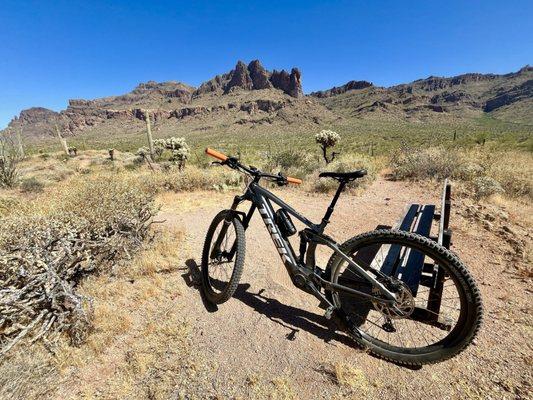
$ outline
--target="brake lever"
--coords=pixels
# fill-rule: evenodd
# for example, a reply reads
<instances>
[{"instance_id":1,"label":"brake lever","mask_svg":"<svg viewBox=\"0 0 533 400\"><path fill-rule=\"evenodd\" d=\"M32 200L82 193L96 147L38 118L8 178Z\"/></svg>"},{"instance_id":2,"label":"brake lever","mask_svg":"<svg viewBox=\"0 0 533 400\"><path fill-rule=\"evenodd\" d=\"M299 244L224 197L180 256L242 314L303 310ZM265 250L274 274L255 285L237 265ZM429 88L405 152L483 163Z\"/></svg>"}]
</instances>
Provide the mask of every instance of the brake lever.
<instances>
[{"instance_id":1,"label":"brake lever","mask_svg":"<svg viewBox=\"0 0 533 400\"><path fill-rule=\"evenodd\" d=\"M209 164L213 165L223 165L222 162L218 161L214 161Z\"/></svg>"},{"instance_id":2,"label":"brake lever","mask_svg":"<svg viewBox=\"0 0 533 400\"><path fill-rule=\"evenodd\" d=\"M278 185L279 186L284 186L288 184L287 178L286 177L282 175L281 171L277 173L278 177L276 181L276 182Z\"/></svg>"}]
</instances>

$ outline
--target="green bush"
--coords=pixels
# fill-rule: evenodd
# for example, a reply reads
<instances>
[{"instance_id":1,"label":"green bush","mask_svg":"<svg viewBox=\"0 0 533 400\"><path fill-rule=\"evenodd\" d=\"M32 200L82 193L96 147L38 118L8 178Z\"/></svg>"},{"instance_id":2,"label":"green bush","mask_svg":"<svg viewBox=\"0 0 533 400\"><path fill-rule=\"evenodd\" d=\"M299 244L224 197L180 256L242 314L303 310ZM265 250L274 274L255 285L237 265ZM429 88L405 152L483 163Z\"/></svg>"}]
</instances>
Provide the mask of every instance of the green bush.
<instances>
[{"instance_id":1,"label":"green bush","mask_svg":"<svg viewBox=\"0 0 533 400\"><path fill-rule=\"evenodd\" d=\"M289 149L274 153L267 153L266 158L266 162L262 165L262 169L266 172L270 172L274 173L281 172L286 175L303 178L314 171L319 167L319 162L316 156L305 151Z\"/></svg>"}]
</instances>

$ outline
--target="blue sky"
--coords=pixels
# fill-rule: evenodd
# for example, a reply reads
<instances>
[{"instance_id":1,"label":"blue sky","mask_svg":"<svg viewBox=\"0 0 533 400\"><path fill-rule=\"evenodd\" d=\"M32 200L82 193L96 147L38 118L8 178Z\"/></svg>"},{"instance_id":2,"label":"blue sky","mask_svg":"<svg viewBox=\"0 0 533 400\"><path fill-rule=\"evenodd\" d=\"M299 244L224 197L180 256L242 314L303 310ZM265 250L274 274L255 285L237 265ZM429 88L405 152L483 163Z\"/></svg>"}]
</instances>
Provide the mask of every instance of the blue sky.
<instances>
[{"instance_id":1,"label":"blue sky","mask_svg":"<svg viewBox=\"0 0 533 400\"><path fill-rule=\"evenodd\" d=\"M533 1L450 1L276 1L97 1L48 1L0 0L0 129L23 108L42 106L56 110L65 109L68 98L92 98L128 92L142 80L178 80L195 86L217 74L230 70L238 59L246 61L259 58L267 69L300 67L305 92L328 88L353 79L364 80L387 86L433 75L448 76L468 72L507 73L533 62Z\"/></svg>"}]
</instances>

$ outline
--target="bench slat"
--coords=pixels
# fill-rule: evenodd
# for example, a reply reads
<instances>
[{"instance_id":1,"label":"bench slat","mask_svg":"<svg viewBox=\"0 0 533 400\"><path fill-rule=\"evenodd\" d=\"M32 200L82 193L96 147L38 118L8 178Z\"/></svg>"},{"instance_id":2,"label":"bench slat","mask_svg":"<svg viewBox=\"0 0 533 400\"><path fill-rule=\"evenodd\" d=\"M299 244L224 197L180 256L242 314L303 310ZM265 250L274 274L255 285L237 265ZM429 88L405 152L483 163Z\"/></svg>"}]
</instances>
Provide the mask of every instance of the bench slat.
<instances>
[{"instance_id":1,"label":"bench slat","mask_svg":"<svg viewBox=\"0 0 533 400\"><path fill-rule=\"evenodd\" d=\"M424 264L424 256L419 252L415 250L411 250L403 268L398 268L395 275L398 276L401 272L401 280L408 285L414 296L416 296ZM435 211L435 205L423 205L416 226L412 232L428 237L429 235Z\"/></svg>"},{"instance_id":2,"label":"bench slat","mask_svg":"<svg viewBox=\"0 0 533 400\"><path fill-rule=\"evenodd\" d=\"M392 245L389 250L387 255L380 270L385 274L389 276L393 274L394 271L397 264L401 249L401 246L396 245ZM395 228L404 231L409 231L420 207L420 205L416 204L411 204L406 212L404 217L400 223Z\"/></svg>"}]
</instances>

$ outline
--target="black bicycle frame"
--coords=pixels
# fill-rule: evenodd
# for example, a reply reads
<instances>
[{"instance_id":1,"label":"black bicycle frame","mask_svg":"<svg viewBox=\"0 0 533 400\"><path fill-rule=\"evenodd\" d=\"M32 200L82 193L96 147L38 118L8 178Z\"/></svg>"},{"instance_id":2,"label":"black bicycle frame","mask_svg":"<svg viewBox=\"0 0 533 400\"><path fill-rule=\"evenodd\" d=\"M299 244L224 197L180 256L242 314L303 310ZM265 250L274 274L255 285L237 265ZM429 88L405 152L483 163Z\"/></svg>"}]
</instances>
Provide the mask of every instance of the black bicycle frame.
<instances>
[{"instance_id":1,"label":"black bicycle frame","mask_svg":"<svg viewBox=\"0 0 533 400\"><path fill-rule=\"evenodd\" d=\"M312 281L319 282L326 287L387 303L394 303L396 299L395 295L391 292L368 271L370 270L378 276L382 273L371 268L364 268L359 265L350 257L339 249L338 243L323 233L340 194L344 188L345 183L341 183L320 224L315 224L268 190L260 186L257 179L249 184L243 195L235 197L231 209L236 213L240 214L244 228L247 228L254 212L258 209L282 260L292 280L297 286L301 286L302 280L295 280L299 276L307 284ZM386 299L380 298L325 280L321 275L316 273L315 254L317 245L326 245L339 255L363 277L384 294ZM276 222L275 213L272 203L276 204L308 227L300 232L301 237L300 258L296 254L287 237L282 234ZM247 213L237 211L238 204L248 200L252 202L251 207ZM332 305L324 296L311 287L314 294L321 299ZM302 260L305 252L305 264Z\"/></svg>"}]
</instances>

